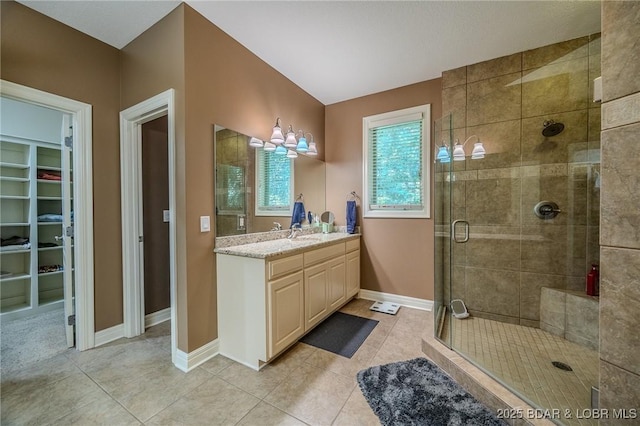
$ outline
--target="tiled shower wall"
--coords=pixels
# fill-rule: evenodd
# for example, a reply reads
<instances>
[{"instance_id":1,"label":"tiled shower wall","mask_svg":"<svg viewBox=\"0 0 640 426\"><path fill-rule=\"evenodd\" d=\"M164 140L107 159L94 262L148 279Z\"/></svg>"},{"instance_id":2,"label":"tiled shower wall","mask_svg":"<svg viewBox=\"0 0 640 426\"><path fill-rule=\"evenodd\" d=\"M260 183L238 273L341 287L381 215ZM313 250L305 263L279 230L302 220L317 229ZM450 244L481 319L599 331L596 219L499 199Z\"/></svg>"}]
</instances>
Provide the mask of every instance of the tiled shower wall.
<instances>
[{"instance_id":1,"label":"tiled shower wall","mask_svg":"<svg viewBox=\"0 0 640 426\"><path fill-rule=\"evenodd\" d=\"M216 132L216 140L215 144L216 154L216 170L218 170L218 166L222 164L244 168L245 182L253 182L253 176L255 172L254 159L253 151L249 152L248 137L232 130L227 129L223 129ZM223 236L239 235L247 233L245 230L238 230L238 218L236 214L220 215L216 214L216 236ZM253 199L250 195L250 191L245 191L245 211L246 215L245 224L247 229L252 229L253 217L250 213L254 211L253 206ZM223 187L224 183L216 179L216 190L217 196L227 190ZM220 204L216 200L216 207Z\"/></svg>"},{"instance_id":2,"label":"tiled shower wall","mask_svg":"<svg viewBox=\"0 0 640 426\"><path fill-rule=\"evenodd\" d=\"M603 86L602 125L602 214L601 237L602 277L600 309L600 408L625 410L637 409L635 420L623 420L614 416L600 421L601 425L637 424L640 411L640 316L640 77L640 2L625 2L607 1L602 3L602 68Z\"/></svg>"},{"instance_id":3,"label":"tiled shower wall","mask_svg":"<svg viewBox=\"0 0 640 426\"><path fill-rule=\"evenodd\" d=\"M452 298L462 298L471 313L482 317L535 327L539 326L541 287L584 290L585 276L591 263L599 263L600 103L592 103L592 80L600 75L600 35L596 34L456 69L443 73L443 112L452 114L453 139L462 141L475 134L483 141L487 154L485 159L454 162L452 201L452 217L469 221L471 237L467 244L454 244L453 259ZM534 215L533 207L541 200L555 201L562 211L555 219L541 220ZM546 119L564 123L564 131L556 136L544 137L541 132ZM465 146L468 156L473 148L474 137ZM450 144L446 130L443 134L444 143Z\"/></svg>"}]
</instances>

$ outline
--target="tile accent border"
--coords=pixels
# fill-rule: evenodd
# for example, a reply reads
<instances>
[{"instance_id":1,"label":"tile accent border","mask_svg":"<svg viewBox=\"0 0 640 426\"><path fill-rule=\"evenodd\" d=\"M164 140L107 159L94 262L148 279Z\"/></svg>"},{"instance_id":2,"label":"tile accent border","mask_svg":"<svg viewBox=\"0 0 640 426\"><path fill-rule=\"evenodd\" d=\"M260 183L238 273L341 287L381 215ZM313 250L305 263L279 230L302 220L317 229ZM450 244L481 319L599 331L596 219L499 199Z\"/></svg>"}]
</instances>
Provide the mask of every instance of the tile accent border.
<instances>
[{"instance_id":1,"label":"tile accent border","mask_svg":"<svg viewBox=\"0 0 640 426\"><path fill-rule=\"evenodd\" d=\"M176 350L175 366L183 372L189 372L215 356L219 354L219 339L216 339L191 352L186 353L179 349Z\"/></svg>"},{"instance_id":2,"label":"tile accent border","mask_svg":"<svg viewBox=\"0 0 640 426\"><path fill-rule=\"evenodd\" d=\"M357 298L375 301L388 302L399 304L399 305L426 311L432 311L434 302L426 299L422 299L399 295L374 291L365 289L361 289Z\"/></svg>"},{"instance_id":3,"label":"tile accent border","mask_svg":"<svg viewBox=\"0 0 640 426\"><path fill-rule=\"evenodd\" d=\"M630 95L608 102L602 104L602 114L601 131L634 123L640 122L640 92Z\"/></svg>"}]
</instances>

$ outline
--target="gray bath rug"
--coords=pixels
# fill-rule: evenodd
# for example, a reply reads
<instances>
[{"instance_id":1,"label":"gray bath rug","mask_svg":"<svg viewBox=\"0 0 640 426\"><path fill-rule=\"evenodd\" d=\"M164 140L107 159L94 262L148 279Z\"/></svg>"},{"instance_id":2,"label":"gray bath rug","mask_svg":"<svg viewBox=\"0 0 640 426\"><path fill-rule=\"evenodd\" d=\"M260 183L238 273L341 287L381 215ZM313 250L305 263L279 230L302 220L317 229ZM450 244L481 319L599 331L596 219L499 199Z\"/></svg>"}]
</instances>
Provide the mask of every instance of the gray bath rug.
<instances>
[{"instance_id":1,"label":"gray bath rug","mask_svg":"<svg viewBox=\"0 0 640 426\"><path fill-rule=\"evenodd\" d=\"M339 312L335 312L299 341L307 344L323 349L348 358L352 357L369 335L378 323L378 321Z\"/></svg>"},{"instance_id":2,"label":"gray bath rug","mask_svg":"<svg viewBox=\"0 0 640 426\"><path fill-rule=\"evenodd\" d=\"M424 358L417 358L412 360L372 367L361 371L357 375L358 383L367 401L384 426L417 425L424 426L465 425L502 426L507 424L500 420L485 406L478 401L433 363Z\"/></svg>"}]
</instances>

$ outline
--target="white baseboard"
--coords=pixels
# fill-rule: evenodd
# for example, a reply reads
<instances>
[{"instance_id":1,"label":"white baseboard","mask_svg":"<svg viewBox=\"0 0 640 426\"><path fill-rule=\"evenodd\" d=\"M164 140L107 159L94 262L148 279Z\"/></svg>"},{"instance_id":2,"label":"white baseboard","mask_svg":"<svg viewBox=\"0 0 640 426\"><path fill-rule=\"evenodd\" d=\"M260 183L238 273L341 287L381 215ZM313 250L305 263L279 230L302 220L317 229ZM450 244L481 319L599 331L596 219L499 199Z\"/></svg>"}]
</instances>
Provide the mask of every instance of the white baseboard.
<instances>
[{"instance_id":1,"label":"white baseboard","mask_svg":"<svg viewBox=\"0 0 640 426\"><path fill-rule=\"evenodd\" d=\"M359 293L358 298L375 301L395 303L406 307L429 311L433 309L434 302L427 299L422 299L405 296L386 293L363 289L361 289Z\"/></svg>"},{"instance_id":2,"label":"white baseboard","mask_svg":"<svg viewBox=\"0 0 640 426\"><path fill-rule=\"evenodd\" d=\"M153 326L171 319L171 308L169 307L162 310L154 312L145 316L145 328Z\"/></svg>"},{"instance_id":3,"label":"white baseboard","mask_svg":"<svg viewBox=\"0 0 640 426\"><path fill-rule=\"evenodd\" d=\"M176 350L176 357L174 365L179 369L185 372L188 372L215 356L219 353L219 340L217 339L189 353L185 353L179 349Z\"/></svg>"},{"instance_id":4,"label":"white baseboard","mask_svg":"<svg viewBox=\"0 0 640 426\"><path fill-rule=\"evenodd\" d=\"M118 325L99 331L95 333L95 348L118 339L124 337L124 324L118 324Z\"/></svg>"}]
</instances>

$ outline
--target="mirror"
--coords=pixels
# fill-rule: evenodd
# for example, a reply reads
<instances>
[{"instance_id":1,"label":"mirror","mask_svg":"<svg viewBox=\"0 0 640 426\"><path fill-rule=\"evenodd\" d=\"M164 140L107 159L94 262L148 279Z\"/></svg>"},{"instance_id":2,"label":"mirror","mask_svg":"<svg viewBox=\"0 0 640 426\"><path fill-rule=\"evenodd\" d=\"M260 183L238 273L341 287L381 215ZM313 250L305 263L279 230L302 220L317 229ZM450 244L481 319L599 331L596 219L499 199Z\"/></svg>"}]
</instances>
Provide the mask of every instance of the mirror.
<instances>
[{"instance_id":1,"label":"mirror","mask_svg":"<svg viewBox=\"0 0 640 426\"><path fill-rule=\"evenodd\" d=\"M285 230L290 227L291 213L281 216L256 216L255 211L255 197L256 183L255 174L256 148L249 146L249 136L215 125L214 132L214 143L216 182L215 192L216 232L217 237L227 236L269 231L274 227L274 222L279 222ZM325 163L315 158L300 154L294 161L294 191L295 197L302 193L305 211L319 214L325 210Z\"/></svg>"}]
</instances>

